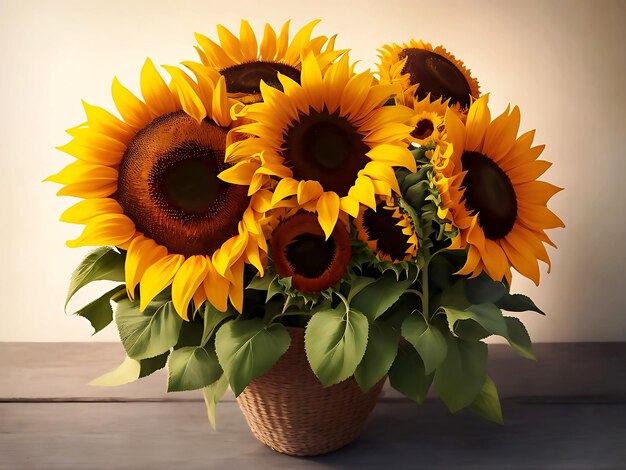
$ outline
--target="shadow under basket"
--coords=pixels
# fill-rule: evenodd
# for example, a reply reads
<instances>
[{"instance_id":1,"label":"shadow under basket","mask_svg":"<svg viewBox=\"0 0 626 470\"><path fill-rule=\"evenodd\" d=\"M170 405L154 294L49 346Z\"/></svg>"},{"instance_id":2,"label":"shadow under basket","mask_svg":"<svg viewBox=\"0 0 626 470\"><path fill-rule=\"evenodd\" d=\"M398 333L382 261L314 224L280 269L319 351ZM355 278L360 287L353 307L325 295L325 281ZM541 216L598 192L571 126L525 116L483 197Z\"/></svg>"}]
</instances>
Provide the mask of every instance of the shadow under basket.
<instances>
[{"instance_id":1,"label":"shadow under basket","mask_svg":"<svg viewBox=\"0 0 626 470\"><path fill-rule=\"evenodd\" d=\"M269 372L251 382L237 399L240 407L254 436L275 451L296 456L313 456L337 450L356 439L360 434L368 417L375 405L385 380L381 381L364 394L353 377L331 387L323 387L310 368L304 348L304 328L288 328L291 339L290 347Z\"/></svg>"}]
</instances>

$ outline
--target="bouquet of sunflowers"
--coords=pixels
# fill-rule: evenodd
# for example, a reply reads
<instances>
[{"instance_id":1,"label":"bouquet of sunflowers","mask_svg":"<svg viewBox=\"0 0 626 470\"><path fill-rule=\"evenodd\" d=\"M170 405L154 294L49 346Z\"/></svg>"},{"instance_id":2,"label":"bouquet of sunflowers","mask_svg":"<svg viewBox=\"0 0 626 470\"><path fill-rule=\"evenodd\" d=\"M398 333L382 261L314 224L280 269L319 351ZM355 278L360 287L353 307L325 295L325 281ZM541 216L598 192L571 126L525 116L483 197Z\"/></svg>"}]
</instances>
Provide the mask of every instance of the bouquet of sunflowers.
<instances>
[{"instance_id":1,"label":"bouquet of sunflowers","mask_svg":"<svg viewBox=\"0 0 626 470\"><path fill-rule=\"evenodd\" d=\"M538 179L551 165L539 158L544 146L533 146L533 131L518 136L520 113L516 106L492 120L487 99L466 67L445 50L420 41L381 47L377 73L356 71L347 50L337 50L334 37L312 36L316 22L308 23L289 41L289 21L278 33L268 24L259 43L248 22L242 21L239 37L218 25L218 42L197 33L199 62L182 62L182 66L165 66L167 81L148 59L139 74L142 100L114 79L111 91L119 116L84 102L86 122L67 131L73 140L59 148L77 159L48 180L64 185L58 194L82 199L63 213L62 221L86 226L69 247L95 246L73 274L67 301L83 286L97 280L117 281L117 286L75 313L90 320L96 332L114 321L128 357L119 368L94 382L103 386L126 383L168 366L168 391L202 389L212 422L216 404L229 385L237 396L258 378L269 372L289 349L293 330L303 331L307 366L325 388L351 379L364 393L388 377L392 387L419 404L432 386L452 413L466 407L498 423L502 418L495 385L487 375L487 345L481 340L493 334L503 337L524 357L533 358L529 336L519 319L501 312L542 311L526 296L510 293L511 268L539 284L538 260L551 264L544 244L553 245L544 230L564 226L546 205L559 188Z\"/></svg>"}]
</instances>

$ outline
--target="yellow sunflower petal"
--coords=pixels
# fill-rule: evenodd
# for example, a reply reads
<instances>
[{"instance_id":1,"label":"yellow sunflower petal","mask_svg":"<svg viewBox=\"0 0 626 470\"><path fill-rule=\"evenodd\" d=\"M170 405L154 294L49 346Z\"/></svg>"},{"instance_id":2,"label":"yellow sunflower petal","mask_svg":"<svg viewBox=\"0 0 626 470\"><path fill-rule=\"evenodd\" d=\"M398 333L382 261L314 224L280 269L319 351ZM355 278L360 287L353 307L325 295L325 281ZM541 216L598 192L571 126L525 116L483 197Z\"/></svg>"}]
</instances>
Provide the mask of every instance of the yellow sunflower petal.
<instances>
[{"instance_id":1,"label":"yellow sunflower petal","mask_svg":"<svg viewBox=\"0 0 626 470\"><path fill-rule=\"evenodd\" d=\"M273 60L276 54L276 45L277 37L275 32L273 28L268 24L265 25L264 33L259 50L261 59L270 61Z\"/></svg>"},{"instance_id":2,"label":"yellow sunflower petal","mask_svg":"<svg viewBox=\"0 0 626 470\"><path fill-rule=\"evenodd\" d=\"M141 129L155 117L146 104L140 100L120 83L118 79L114 78L112 86L112 94L114 102L120 114L126 123L137 129Z\"/></svg>"},{"instance_id":3,"label":"yellow sunflower petal","mask_svg":"<svg viewBox=\"0 0 626 470\"><path fill-rule=\"evenodd\" d=\"M488 95L484 95L473 103L470 107L467 118L467 136L464 149L472 151L481 149L485 135L485 133L491 121L491 117L489 109L487 105L488 101Z\"/></svg>"},{"instance_id":4,"label":"yellow sunflower petal","mask_svg":"<svg viewBox=\"0 0 626 470\"><path fill-rule=\"evenodd\" d=\"M241 50L243 54L248 61L252 61L257 59L258 47L257 40L255 34L250 25L248 21L242 19L240 25L240 44Z\"/></svg>"},{"instance_id":5,"label":"yellow sunflower petal","mask_svg":"<svg viewBox=\"0 0 626 470\"><path fill-rule=\"evenodd\" d=\"M147 268L142 278L140 285L140 310L143 311L154 298L157 295L170 285L184 261L184 256L179 254L170 254L157 261Z\"/></svg>"},{"instance_id":6,"label":"yellow sunflower petal","mask_svg":"<svg viewBox=\"0 0 626 470\"><path fill-rule=\"evenodd\" d=\"M208 266L208 270L207 275L203 283L204 290L208 300L217 310L224 312L227 310L228 298L230 282L218 273L209 259Z\"/></svg>"},{"instance_id":7,"label":"yellow sunflower petal","mask_svg":"<svg viewBox=\"0 0 626 470\"><path fill-rule=\"evenodd\" d=\"M140 75L140 87L142 95L148 108L156 115L162 115L176 111L176 101L173 97L171 92L163 79L150 59L146 59Z\"/></svg>"},{"instance_id":8,"label":"yellow sunflower petal","mask_svg":"<svg viewBox=\"0 0 626 470\"><path fill-rule=\"evenodd\" d=\"M233 280L230 284L229 291L229 298L234 308L240 313L242 312L243 308L244 284L243 276L244 268L244 264L242 260L231 267L232 277L233 275Z\"/></svg>"},{"instance_id":9,"label":"yellow sunflower petal","mask_svg":"<svg viewBox=\"0 0 626 470\"><path fill-rule=\"evenodd\" d=\"M297 192L297 200L299 204L303 205L310 201L317 200L324 192L324 191L320 183L316 181L300 181L298 185Z\"/></svg>"},{"instance_id":10,"label":"yellow sunflower petal","mask_svg":"<svg viewBox=\"0 0 626 470\"><path fill-rule=\"evenodd\" d=\"M93 218L106 214L123 214L123 209L115 199L107 198L97 198L95 199L86 199L81 201L64 211L60 218L60 221L68 223L79 224L86 224Z\"/></svg>"},{"instance_id":11,"label":"yellow sunflower petal","mask_svg":"<svg viewBox=\"0 0 626 470\"><path fill-rule=\"evenodd\" d=\"M338 219L340 206L340 198L335 192L325 192L318 198L317 206L318 220L325 234L327 239L330 237L334 229Z\"/></svg>"},{"instance_id":12,"label":"yellow sunflower petal","mask_svg":"<svg viewBox=\"0 0 626 470\"><path fill-rule=\"evenodd\" d=\"M177 312L184 320L188 320L188 306L196 291L203 283L209 270L207 261L205 256L201 255L197 255L187 258L177 271L172 283L172 298L174 306Z\"/></svg>"},{"instance_id":13,"label":"yellow sunflower petal","mask_svg":"<svg viewBox=\"0 0 626 470\"><path fill-rule=\"evenodd\" d=\"M88 225L86 225L82 233L77 239L67 241L67 246L72 248L82 246L119 246L129 241L135 233L135 227L132 221L126 216L122 214L105 214L94 218L89 221Z\"/></svg>"},{"instance_id":14,"label":"yellow sunflower petal","mask_svg":"<svg viewBox=\"0 0 626 470\"><path fill-rule=\"evenodd\" d=\"M366 155L370 157L374 161L381 162L391 166L400 166L408 169L412 172L416 172L417 170L415 159L410 151L405 147L387 144L379 145L369 151Z\"/></svg>"},{"instance_id":15,"label":"yellow sunflower petal","mask_svg":"<svg viewBox=\"0 0 626 470\"><path fill-rule=\"evenodd\" d=\"M130 299L133 300L136 286L140 283L145 271L153 264L167 256L167 249L154 241L154 240L141 236L134 238L128 247L125 264L125 277L127 292Z\"/></svg>"},{"instance_id":16,"label":"yellow sunflower petal","mask_svg":"<svg viewBox=\"0 0 626 470\"><path fill-rule=\"evenodd\" d=\"M261 164L257 161L253 160L251 161L240 162L229 168L219 173L218 178L228 183L240 185L249 185L255 173Z\"/></svg>"}]
</instances>

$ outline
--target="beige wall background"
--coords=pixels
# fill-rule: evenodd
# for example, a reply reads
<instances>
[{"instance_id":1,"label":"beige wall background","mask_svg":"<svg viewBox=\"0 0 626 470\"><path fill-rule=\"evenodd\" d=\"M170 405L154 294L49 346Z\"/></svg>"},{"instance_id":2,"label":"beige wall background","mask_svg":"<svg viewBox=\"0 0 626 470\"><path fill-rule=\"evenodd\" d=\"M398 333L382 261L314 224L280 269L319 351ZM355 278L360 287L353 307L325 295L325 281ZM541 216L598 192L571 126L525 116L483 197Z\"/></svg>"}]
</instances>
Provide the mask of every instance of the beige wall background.
<instances>
[{"instance_id":1,"label":"beige wall background","mask_svg":"<svg viewBox=\"0 0 626 470\"><path fill-rule=\"evenodd\" d=\"M360 60L363 67L374 66L377 48L387 42L402 42L414 38L444 45L471 68L485 92L490 91L492 114L500 114L509 102L521 106L523 131L537 128L537 142L547 144L543 157L555 163L544 178L567 189L554 197L550 207L563 218L568 228L550 233L560 249L551 251L554 272L543 275L540 288L518 276L514 280L514 290L531 296L549 314L545 318L530 313L521 315L535 341L626 341L624 218L626 214L625 184L626 78L626 1L510 1L322 0L298 2L232 0L226 1L55 1L33 0L26 2L0 0L0 243L2 247L0 271L0 341L115 341L118 336L113 326L92 339L88 321L63 315L63 306L69 275L87 250L68 249L63 242L78 235L80 228L56 221L71 199L55 197L56 185L39 183L72 159L53 148L68 141L64 130L83 121L81 99L113 110L109 89L114 75L138 93L138 74L146 56L163 65L195 58L193 32L198 31L215 38L216 22L238 30L239 18L248 18L259 33L265 21L278 25L292 17L294 29L317 17L324 20L315 31L328 35L339 33L338 47L352 48L352 58ZM74 307L81 306L94 290L101 291L104 286L96 286L77 297Z\"/></svg>"}]
</instances>

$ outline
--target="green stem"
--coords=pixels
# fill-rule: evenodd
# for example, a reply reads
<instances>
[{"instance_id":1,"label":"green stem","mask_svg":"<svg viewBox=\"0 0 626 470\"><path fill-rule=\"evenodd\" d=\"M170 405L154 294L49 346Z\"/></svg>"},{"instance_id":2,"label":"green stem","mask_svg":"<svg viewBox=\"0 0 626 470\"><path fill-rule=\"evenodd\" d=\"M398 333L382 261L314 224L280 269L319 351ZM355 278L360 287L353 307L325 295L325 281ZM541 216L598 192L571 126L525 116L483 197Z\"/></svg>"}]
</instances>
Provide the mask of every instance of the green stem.
<instances>
[{"instance_id":1,"label":"green stem","mask_svg":"<svg viewBox=\"0 0 626 470\"><path fill-rule=\"evenodd\" d=\"M425 262L421 272L422 282L422 310L423 316L427 324L429 323L429 292L428 275L428 271L429 263L432 258L429 257L425 259Z\"/></svg>"}]
</instances>

